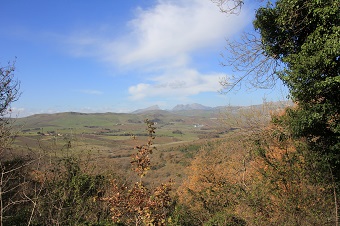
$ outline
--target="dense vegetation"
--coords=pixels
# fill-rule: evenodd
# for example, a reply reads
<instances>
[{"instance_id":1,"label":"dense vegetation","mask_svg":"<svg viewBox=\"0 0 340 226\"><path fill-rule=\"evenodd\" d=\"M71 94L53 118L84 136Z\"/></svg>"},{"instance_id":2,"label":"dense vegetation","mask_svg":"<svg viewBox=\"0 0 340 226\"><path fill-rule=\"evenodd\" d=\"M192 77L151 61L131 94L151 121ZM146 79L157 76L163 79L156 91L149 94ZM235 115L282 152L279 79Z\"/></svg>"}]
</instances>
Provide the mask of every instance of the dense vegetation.
<instances>
[{"instance_id":1,"label":"dense vegetation","mask_svg":"<svg viewBox=\"0 0 340 226\"><path fill-rule=\"evenodd\" d=\"M270 4L257 10L254 25L260 36L260 42L254 41L264 58L258 66L269 64L272 70L270 75L282 80L288 86L294 106L283 109L277 109L265 104L262 109L251 109L235 114L226 112L226 122L223 137L203 137L209 141L159 150L155 148L155 132L157 128L153 121L146 121L147 130L139 133L147 136L147 140L138 140L136 136L131 137L136 143L134 153L130 159L131 174L124 174L116 167L97 170L103 160L86 154L78 155L74 152L77 141L71 136L62 138L62 145L55 140L40 146L40 151L28 148L23 154L14 150L13 142L16 134L8 117L11 105L19 96L19 83L13 78L14 66L10 64L0 69L0 175L0 226L11 225L338 225L338 199L340 176L340 105L339 89L340 85L340 0L277 0L275 5ZM188 166L186 172L175 172L181 174L179 184L147 180L149 175L173 162L173 156L164 156L175 149L182 154L182 165ZM242 63L251 67L245 75L263 75L262 67L254 67L253 57ZM222 8L223 2L236 3L227 12L241 6L243 1L217 1ZM182 130L171 127L169 134L173 136L184 136ZM112 130L102 130L99 135L116 132ZM152 165L153 157L158 153L157 164ZM89 129L96 129L94 125L87 125ZM54 130L52 136L59 137ZM139 120L131 123L141 124ZM183 163L184 158L191 161Z\"/></svg>"},{"instance_id":2,"label":"dense vegetation","mask_svg":"<svg viewBox=\"0 0 340 226\"><path fill-rule=\"evenodd\" d=\"M321 1L315 0L303 1L296 0L292 1L277 1L276 6L258 9L254 23L261 35L264 53L284 63L284 69L277 72L278 76L288 86L292 99L298 103L298 107L288 111L289 119L289 126L295 137L306 137L310 149L323 155L327 160L336 174L337 179L340 179L339 163L340 159L340 128L339 123L340 105L340 96L339 92L340 84L340 23L339 0L329 0Z\"/></svg>"}]
</instances>

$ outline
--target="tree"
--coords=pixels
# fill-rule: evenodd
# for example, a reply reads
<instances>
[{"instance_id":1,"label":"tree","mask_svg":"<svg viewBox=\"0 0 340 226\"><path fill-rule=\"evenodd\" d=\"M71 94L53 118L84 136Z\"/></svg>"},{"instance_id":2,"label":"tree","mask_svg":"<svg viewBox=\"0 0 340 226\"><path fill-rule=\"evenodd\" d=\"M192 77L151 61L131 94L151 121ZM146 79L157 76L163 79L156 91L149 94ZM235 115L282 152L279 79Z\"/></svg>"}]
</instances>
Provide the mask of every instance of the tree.
<instances>
[{"instance_id":1,"label":"tree","mask_svg":"<svg viewBox=\"0 0 340 226\"><path fill-rule=\"evenodd\" d=\"M20 95L19 91L20 83L14 79L14 75L13 73L15 69L14 64L7 63L9 64L4 67L0 67L0 157L3 153L9 146L12 140L11 120L8 117L11 112L11 104L16 101L17 101Z\"/></svg>"},{"instance_id":2,"label":"tree","mask_svg":"<svg viewBox=\"0 0 340 226\"><path fill-rule=\"evenodd\" d=\"M27 175L26 165L31 160L20 157L12 156L11 149L10 149L13 142L15 133L12 128L12 119L9 118L11 111L11 104L16 101L17 101L20 95L19 90L20 84L14 77L13 71L15 70L14 63L8 63L8 65L0 68L0 224L1 226L5 223L12 222L14 218L18 218L24 212L17 212L16 207L20 204L29 200L22 196L21 189L25 184L25 178ZM14 212L16 211L16 216L14 216Z\"/></svg>"},{"instance_id":3,"label":"tree","mask_svg":"<svg viewBox=\"0 0 340 226\"><path fill-rule=\"evenodd\" d=\"M1 118L11 112L11 110L10 106L13 102L17 101L20 95L19 91L20 85L18 81L14 79L14 74L15 68L14 64L8 63L8 65L4 67L0 67L0 114Z\"/></svg>"},{"instance_id":4,"label":"tree","mask_svg":"<svg viewBox=\"0 0 340 226\"><path fill-rule=\"evenodd\" d=\"M307 156L316 156L311 163L314 174L320 174L324 177L331 174L328 180L329 186L334 188L335 220L337 226L338 224L337 189L339 189L340 175L340 82L340 0L278 0L273 4L269 3L264 7L260 7L256 12L254 23L255 33L247 33L237 42L228 42L227 48L232 54L226 56L226 65L231 65L238 73L232 80L228 78L220 82L228 92L241 82L248 82L254 88L271 88L279 78L289 89L291 98L296 103L296 107L292 107L277 119L285 121L283 128L287 129L293 141L306 142ZM277 151L270 148L262 153L265 160L271 151ZM291 175L298 175L299 168L291 167ZM288 161L293 166L300 163L295 157ZM284 176L283 180L290 179ZM266 162L270 165L274 162Z\"/></svg>"},{"instance_id":5,"label":"tree","mask_svg":"<svg viewBox=\"0 0 340 226\"><path fill-rule=\"evenodd\" d=\"M286 124L292 119L284 112L276 115L272 115L272 122L258 135L258 139L252 144L252 157L248 165L257 171L252 180L248 182L248 186L246 189L245 202L255 212L251 220L260 221L262 225L333 225L337 220L337 208L330 208L334 204L332 176L328 169L323 170L318 163L324 161L322 156L309 150L304 138L296 139L291 133L290 129Z\"/></svg>"},{"instance_id":6,"label":"tree","mask_svg":"<svg viewBox=\"0 0 340 226\"><path fill-rule=\"evenodd\" d=\"M340 180L340 91L340 0L278 0L276 4L261 8L257 11L254 25L261 35L262 48L265 54L273 57L285 65L284 69L277 73L280 79L288 86L291 98L298 103L299 107L286 112L291 116L290 127L296 137L306 137L311 150L322 153L329 162L337 179Z\"/></svg>"},{"instance_id":7,"label":"tree","mask_svg":"<svg viewBox=\"0 0 340 226\"><path fill-rule=\"evenodd\" d=\"M220 83L229 91L242 82L246 82L256 88L270 88L275 84L277 79L281 79L289 89L292 100L297 103L299 107L286 111L290 116L290 122L289 126L296 138L305 137L311 150L321 153L329 163L333 172L337 172L336 179L340 180L340 95L338 91L340 87L340 6L339 0L327 0L323 1L317 0L278 0L274 5L269 3L264 7L260 7L256 12L256 18L253 23L255 29L255 33L245 33L239 42L228 42L227 49L231 54L227 55L225 65L230 65L239 73L233 79L227 78Z\"/></svg>"},{"instance_id":8,"label":"tree","mask_svg":"<svg viewBox=\"0 0 340 226\"><path fill-rule=\"evenodd\" d=\"M33 225L99 225L109 219L109 207L99 200L105 193L109 184L108 176L91 172L88 160L84 161L75 156L63 156L63 157L46 160L41 169L33 171L34 178L37 183L37 187L40 193L35 200L36 209L32 215L32 221ZM49 164L45 162L50 162Z\"/></svg>"},{"instance_id":9,"label":"tree","mask_svg":"<svg viewBox=\"0 0 340 226\"><path fill-rule=\"evenodd\" d=\"M223 141L211 142L201 147L188 169L187 176L177 191L179 199L177 209L179 215L177 225L245 225L244 220L238 217L237 206L239 202L239 184L242 183L240 179L244 173L243 169L242 160L245 154L244 143L240 134L231 134ZM220 218L224 220L219 221Z\"/></svg>"}]
</instances>

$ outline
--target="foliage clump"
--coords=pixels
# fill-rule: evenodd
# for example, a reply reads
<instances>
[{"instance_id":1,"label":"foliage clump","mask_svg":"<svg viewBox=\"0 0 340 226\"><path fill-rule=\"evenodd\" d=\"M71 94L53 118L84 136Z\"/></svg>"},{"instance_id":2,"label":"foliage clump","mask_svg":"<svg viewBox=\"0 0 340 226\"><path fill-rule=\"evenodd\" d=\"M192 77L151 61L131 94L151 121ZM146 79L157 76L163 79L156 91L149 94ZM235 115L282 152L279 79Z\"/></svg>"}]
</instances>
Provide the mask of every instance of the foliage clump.
<instances>
[{"instance_id":1,"label":"foliage clump","mask_svg":"<svg viewBox=\"0 0 340 226\"><path fill-rule=\"evenodd\" d=\"M195 225L202 224L211 226L214 222L218 225L320 225L334 224L335 215L332 175L329 170L321 167L321 156L308 151L305 139L295 139L284 124L289 120L283 112L282 114L272 116L272 122L246 134L238 132L230 135L223 141L210 146L203 147L192 162L188 170L188 176L178 190L178 205L174 213L183 217L176 218L179 224Z\"/></svg>"},{"instance_id":2,"label":"foliage clump","mask_svg":"<svg viewBox=\"0 0 340 226\"><path fill-rule=\"evenodd\" d=\"M340 84L340 9L338 0L327 0L323 1L315 0L304 1L300 0L279 0L275 5L261 8L257 11L254 25L261 35L262 47L264 54L271 56L285 65L284 69L277 71L277 76L288 86L292 100L298 103L298 107L287 111L291 120L288 125L295 137L305 137L310 150L322 154L335 172L339 172L340 162L340 96L339 92ZM340 178L338 173L335 178Z\"/></svg>"},{"instance_id":3,"label":"foliage clump","mask_svg":"<svg viewBox=\"0 0 340 226\"><path fill-rule=\"evenodd\" d=\"M45 225L65 225L98 224L108 218L109 214L108 208L99 201L104 195L108 185L108 179L103 175L98 174L92 175L83 168L82 163L79 158L72 156L55 160L44 171L35 171L38 181L39 194L37 198L34 222Z\"/></svg>"}]
</instances>

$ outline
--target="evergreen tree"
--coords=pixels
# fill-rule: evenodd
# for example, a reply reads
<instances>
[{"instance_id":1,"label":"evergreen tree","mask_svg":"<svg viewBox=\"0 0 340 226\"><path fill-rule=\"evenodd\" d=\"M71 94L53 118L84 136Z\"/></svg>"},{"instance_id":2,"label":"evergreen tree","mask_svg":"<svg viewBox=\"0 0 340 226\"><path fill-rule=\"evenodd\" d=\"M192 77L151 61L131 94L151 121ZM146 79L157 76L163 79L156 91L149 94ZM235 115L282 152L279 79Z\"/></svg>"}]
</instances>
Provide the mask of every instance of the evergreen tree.
<instances>
[{"instance_id":1,"label":"evergreen tree","mask_svg":"<svg viewBox=\"0 0 340 226\"><path fill-rule=\"evenodd\" d=\"M264 55L271 57L285 65L284 69L277 73L278 77L288 86L291 98L298 103L298 107L289 110L287 114L291 117L289 125L295 137L302 137L306 138L311 150L323 155L326 162L330 164L332 170L339 181L340 177L340 56L340 0L279 0L273 5L269 4L265 7L258 9L254 23L255 28L261 34L261 43Z\"/></svg>"}]
</instances>

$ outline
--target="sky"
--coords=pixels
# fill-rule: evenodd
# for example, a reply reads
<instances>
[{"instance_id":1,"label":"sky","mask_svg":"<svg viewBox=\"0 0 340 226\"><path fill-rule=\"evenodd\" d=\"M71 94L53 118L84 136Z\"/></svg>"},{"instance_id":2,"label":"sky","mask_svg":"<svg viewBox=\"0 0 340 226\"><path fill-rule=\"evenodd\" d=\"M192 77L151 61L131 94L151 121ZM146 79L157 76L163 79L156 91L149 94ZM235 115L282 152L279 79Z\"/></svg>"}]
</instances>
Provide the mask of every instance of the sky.
<instances>
[{"instance_id":1,"label":"sky","mask_svg":"<svg viewBox=\"0 0 340 226\"><path fill-rule=\"evenodd\" d=\"M249 105L262 103L264 98L268 101L282 100L285 96L285 88L279 84L272 90L249 90L245 88L233 91L225 95L219 94L221 78L232 76L233 72L231 68L221 66L222 58L220 54L225 51L226 39L237 39L244 31L252 29L252 22L257 5L256 1L246 1L239 15L229 15L221 13L218 7L211 0L72 0L47 1L43 0L0 0L1 13L0 18L0 66L6 66L9 61L15 61L15 76L20 82L21 95L19 100L12 105L13 111L20 117L39 113L74 112L129 112L157 104L162 109L171 109L178 104L186 104L199 103L210 107L230 105Z\"/></svg>"}]
</instances>

